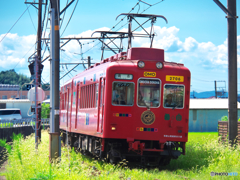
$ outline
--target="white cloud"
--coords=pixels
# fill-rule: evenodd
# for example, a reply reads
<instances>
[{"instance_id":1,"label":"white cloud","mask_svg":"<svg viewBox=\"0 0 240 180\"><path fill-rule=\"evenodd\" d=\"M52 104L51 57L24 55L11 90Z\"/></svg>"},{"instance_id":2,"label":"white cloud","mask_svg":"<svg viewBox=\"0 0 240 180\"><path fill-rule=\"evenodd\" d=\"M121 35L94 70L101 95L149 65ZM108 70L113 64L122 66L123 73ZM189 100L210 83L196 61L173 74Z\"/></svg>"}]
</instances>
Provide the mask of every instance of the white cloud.
<instances>
[{"instance_id":1,"label":"white cloud","mask_svg":"<svg viewBox=\"0 0 240 180\"><path fill-rule=\"evenodd\" d=\"M17 34L13 34L9 33L2 41L0 44L0 63L2 68L7 69L12 69L16 66L18 66L18 68L25 67L26 67L28 63L27 60L28 55L29 55L34 51L34 47L31 53L30 51L27 55L25 54L29 51L34 44L36 39L36 37L35 35L23 36L18 36ZM5 35L6 34L2 34L1 36L0 34L0 39L2 39ZM24 57L25 55L27 56L25 57Z\"/></svg>"},{"instance_id":2,"label":"white cloud","mask_svg":"<svg viewBox=\"0 0 240 180\"><path fill-rule=\"evenodd\" d=\"M181 41L177 33L181 30L174 26L169 28L156 26L155 25L154 30L156 34L153 44L153 48L161 48L165 50L165 61L172 61L187 64L193 64L197 67L202 66L205 70L214 67L219 69L219 71L227 68L228 61L227 56L228 51L227 44L227 40L220 45L216 45L211 42L199 42L193 37L187 37ZM34 46L36 39L36 35L21 36L9 33L0 44L0 62L2 70L6 70L14 68L17 64L16 70L20 71L28 76L30 76L28 68L28 57L35 51ZM95 59L100 59L101 55L101 43L97 40L94 42L90 40L81 41L82 49L80 45L76 40L72 40L61 49L66 50L61 52L61 62L78 62L83 57L78 54L89 51L82 56L85 58L89 55ZM149 38L134 38L132 47L149 47L150 43ZM104 27L94 30L89 30L76 35L70 35L66 37L90 37L94 31L109 31L110 28ZM46 81L50 80L49 79L50 65L49 61L45 61L43 75L47 77ZM237 57L240 62L240 35L237 39L238 44L237 49L238 53ZM119 31L127 32L127 29L123 29ZM99 36L101 35L96 33L92 36ZM1 34L0 37L1 40L5 34ZM47 50L45 57L49 55ZM143 33L143 31L139 31L138 33ZM125 47L127 47L126 42L125 40ZM150 28L146 29L150 31ZM87 50L91 49L91 51Z\"/></svg>"},{"instance_id":3,"label":"white cloud","mask_svg":"<svg viewBox=\"0 0 240 180\"><path fill-rule=\"evenodd\" d=\"M66 55L72 58L73 57L77 55L73 53L77 53L79 56L79 54L84 53L90 49L91 49L91 53L93 53L97 50L98 50L101 44L100 44L98 40L81 40L81 44L76 40L71 40L70 42L65 45L62 49L65 50ZM96 31L109 31L110 29L106 27L104 27L94 30L89 30L81 33L77 35L69 35L65 37L73 37L77 38L81 37L98 37L101 35L98 33L94 33ZM81 58L80 55L79 58ZM92 35L93 33L93 36Z\"/></svg>"},{"instance_id":4,"label":"white cloud","mask_svg":"<svg viewBox=\"0 0 240 180\"><path fill-rule=\"evenodd\" d=\"M174 26L168 28L164 27L154 26L154 31L156 35L153 44L153 48L160 48L165 50L165 59L168 61L174 61L186 63L194 63L201 64L202 66L210 68L210 67L223 66L226 68L228 63L227 52L228 54L227 45L227 40L222 44L217 46L211 42L199 42L192 37L188 37L183 41L180 40L177 34L180 30ZM134 45L144 47L149 47L150 43L149 39L145 38L134 38ZM239 65L240 68L240 36L237 37L238 45L238 56L237 54ZM144 33L144 31L140 31L136 33ZM150 28L146 28L149 32Z\"/></svg>"}]
</instances>

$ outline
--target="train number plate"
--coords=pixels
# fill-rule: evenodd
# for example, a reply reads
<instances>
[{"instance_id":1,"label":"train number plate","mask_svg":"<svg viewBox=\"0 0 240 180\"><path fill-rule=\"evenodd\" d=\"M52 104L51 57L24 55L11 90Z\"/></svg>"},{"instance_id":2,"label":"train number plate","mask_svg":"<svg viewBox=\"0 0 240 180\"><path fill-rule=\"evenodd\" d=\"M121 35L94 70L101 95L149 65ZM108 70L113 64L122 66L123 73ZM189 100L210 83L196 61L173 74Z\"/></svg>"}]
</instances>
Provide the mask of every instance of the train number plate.
<instances>
[{"instance_id":1,"label":"train number plate","mask_svg":"<svg viewBox=\"0 0 240 180\"><path fill-rule=\"evenodd\" d=\"M144 72L144 77L156 77L156 72Z\"/></svg>"},{"instance_id":2,"label":"train number plate","mask_svg":"<svg viewBox=\"0 0 240 180\"><path fill-rule=\"evenodd\" d=\"M184 82L184 76L178 76L170 75L166 75L166 81L177 82Z\"/></svg>"}]
</instances>

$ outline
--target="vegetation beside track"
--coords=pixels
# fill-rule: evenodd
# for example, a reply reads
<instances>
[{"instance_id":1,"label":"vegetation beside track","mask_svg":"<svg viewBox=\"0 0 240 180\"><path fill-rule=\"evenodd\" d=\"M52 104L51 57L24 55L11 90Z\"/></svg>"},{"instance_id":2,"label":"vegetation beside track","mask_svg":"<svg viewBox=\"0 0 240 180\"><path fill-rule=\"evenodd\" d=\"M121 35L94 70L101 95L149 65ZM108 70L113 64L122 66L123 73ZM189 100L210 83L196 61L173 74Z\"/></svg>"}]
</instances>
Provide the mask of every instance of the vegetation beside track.
<instances>
[{"instance_id":1,"label":"vegetation beside track","mask_svg":"<svg viewBox=\"0 0 240 180\"><path fill-rule=\"evenodd\" d=\"M12 149L8 147L8 164L6 167L6 172L2 173L7 179L24 180L56 179L57 180L62 179L67 180L78 179L126 179L130 180L141 179L155 179L153 180L162 179L239 179L240 175L240 147L233 148L219 143L218 140L217 133L189 133L189 142L187 143L186 156L181 156L176 160L172 160L169 165L161 168L154 168L150 169L137 167L127 167L125 162L122 162L117 165L113 165L102 161L98 161L83 155L65 147L62 147L62 154L60 163L49 164L49 136L46 130L42 134L42 140L37 152L34 145L35 139L33 135L32 135L23 140L20 135L13 137ZM209 172L237 172L239 176L219 176L211 177ZM0 143L4 146L4 141Z\"/></svg>"}]
</instances>

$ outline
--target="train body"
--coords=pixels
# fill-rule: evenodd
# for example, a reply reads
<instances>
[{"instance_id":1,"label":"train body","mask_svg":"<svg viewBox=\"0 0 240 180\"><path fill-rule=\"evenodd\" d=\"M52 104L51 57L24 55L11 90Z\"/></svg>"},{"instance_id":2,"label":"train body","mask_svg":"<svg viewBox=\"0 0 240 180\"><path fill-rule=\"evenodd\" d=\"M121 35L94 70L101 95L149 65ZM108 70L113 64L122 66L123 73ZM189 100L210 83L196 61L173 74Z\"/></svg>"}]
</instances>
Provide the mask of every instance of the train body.
<instances>
[{"instance_id":1,"label":"train body","mask_svg":"<svg viewBox=\"0 0 240 180\"><path fill-rule=\"evenodd\" d=\"M138 160L145 164L152 164L167 165L172 158L176 158L182 154L185 154L185 144L188 140L189 97L190 95L190 71L183 64L168 62L164 61L164 50L152 48L131 48L126 52L122 52L95 64L66 82L60 89L60 128L64 142L70 143L80 149L110 160L112 162L124 159L130 159Z\"/></svg>"}]
</instances>

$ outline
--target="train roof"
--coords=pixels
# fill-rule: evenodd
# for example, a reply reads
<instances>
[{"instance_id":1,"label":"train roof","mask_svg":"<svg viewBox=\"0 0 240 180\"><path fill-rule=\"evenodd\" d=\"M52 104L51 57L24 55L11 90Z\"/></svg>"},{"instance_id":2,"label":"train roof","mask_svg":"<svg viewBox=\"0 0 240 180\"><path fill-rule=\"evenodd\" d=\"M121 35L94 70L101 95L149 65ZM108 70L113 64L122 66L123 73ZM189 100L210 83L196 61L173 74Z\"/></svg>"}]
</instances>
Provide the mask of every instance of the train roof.
<instances>
[{"instance_id":1,"label":"train roof","mask_svg":"<svg viewBox=\"0 0 240 180\"><path fill-rule=\"evenodd\" d=\"M139 47L134 47L127 50L129 51L126 52L121 52L103 60L99 63L96 63L83 71L86 73L92 73L88 70L95 69L96 66L103 67L102 65L110 62L123 63L129 63L129 61L134 61L132 60L140 61L138 60L151 61L157 61L165 63L163 64L169 66L173 66L184 67L184 65L180 63L170 62L166 62L164 59L164 50L162 49L153 48ZM64 86L70 83L72 80L73 79L79 76L81 76L81 73L66 81L63 86ZM111 64L114 65L114 63ZM135 64L137 63L136 61Z\"/></svg>"}]
</instances>

